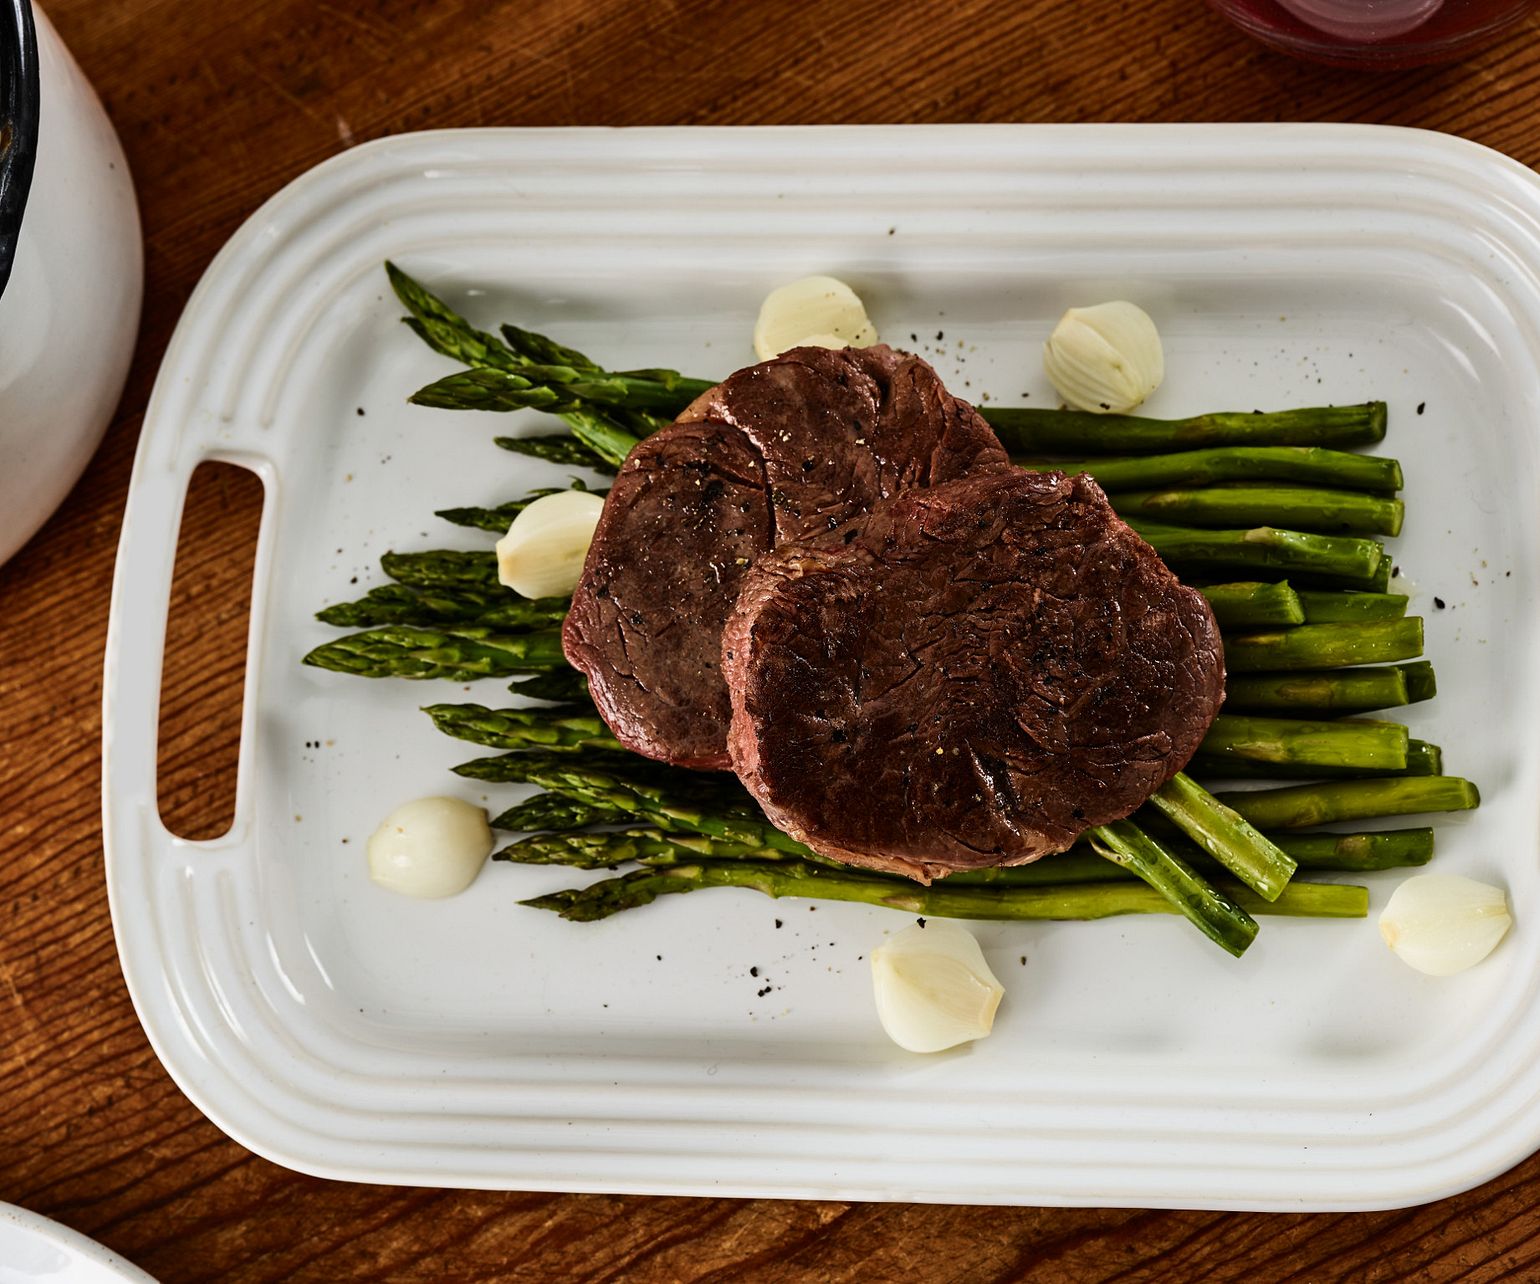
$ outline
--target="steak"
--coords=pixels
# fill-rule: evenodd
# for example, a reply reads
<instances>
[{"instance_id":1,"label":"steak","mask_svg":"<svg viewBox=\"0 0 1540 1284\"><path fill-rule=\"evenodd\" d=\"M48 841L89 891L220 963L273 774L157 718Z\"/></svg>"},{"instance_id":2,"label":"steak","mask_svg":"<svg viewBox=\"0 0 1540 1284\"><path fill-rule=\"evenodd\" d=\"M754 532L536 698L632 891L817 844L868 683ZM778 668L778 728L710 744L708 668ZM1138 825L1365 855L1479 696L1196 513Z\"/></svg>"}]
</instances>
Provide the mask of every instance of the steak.
<instances>
[{"instance_id":1,"label":"steak","mask_svg":"<svg viewBox=\"0 0 1540 1284\"><path fill-rule=\"evenodd\" d=\"M727 769L731 702L719 667L722 631L747 571L780 542L835 532L889 495L1009 464L992 430L970 405L951 396L926 362L881 345L859 350L797 349L739 372L699 397L673 424L648 437L631 452L610 491L562 632L568 661L587 675L598 710L617 738L636 752L682 766Z\"/></svg>"},{"instance_id":2,"label":"steak","mask_svg":"<svg viewBox=\"0 0 1540 1284\"><path fill-rule=\"evenodd\" d=\"M1088 828L1126 817L1183 767L1197 748L1223 701L1223 653L1214 617L1202 594L1179 583L1152 549L1117 518L1099 487L1087 477L1010 470L900 494L835 536L782 546L755 562L724 634L723 666L733 701L730 747L734 768L774 824L822 854L853 864L929 879L963 869L1025 863L1068 847Z\"/></svg>"}]
</instances>

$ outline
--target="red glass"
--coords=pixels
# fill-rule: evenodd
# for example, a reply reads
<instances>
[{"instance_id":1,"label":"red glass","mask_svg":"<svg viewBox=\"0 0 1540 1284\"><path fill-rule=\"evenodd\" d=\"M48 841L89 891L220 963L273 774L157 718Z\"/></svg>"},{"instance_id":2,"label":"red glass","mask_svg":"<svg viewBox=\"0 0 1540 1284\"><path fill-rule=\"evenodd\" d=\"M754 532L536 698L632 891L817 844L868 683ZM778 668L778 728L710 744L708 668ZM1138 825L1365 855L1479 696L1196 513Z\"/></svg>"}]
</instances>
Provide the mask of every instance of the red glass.
<instances>
[{"instance_id":1,"label":"red glass","mask_svg":"<svg viewBox=\"0 0 1540 1284\"><path fill-rule=\"evenodd\" d=\"M1533 8L1537 0L1208 0L1210 5L1255 38L1285 52L1338 66L1388 69L1457 59L1509 28Z\"/></svg>"}]
</instances>

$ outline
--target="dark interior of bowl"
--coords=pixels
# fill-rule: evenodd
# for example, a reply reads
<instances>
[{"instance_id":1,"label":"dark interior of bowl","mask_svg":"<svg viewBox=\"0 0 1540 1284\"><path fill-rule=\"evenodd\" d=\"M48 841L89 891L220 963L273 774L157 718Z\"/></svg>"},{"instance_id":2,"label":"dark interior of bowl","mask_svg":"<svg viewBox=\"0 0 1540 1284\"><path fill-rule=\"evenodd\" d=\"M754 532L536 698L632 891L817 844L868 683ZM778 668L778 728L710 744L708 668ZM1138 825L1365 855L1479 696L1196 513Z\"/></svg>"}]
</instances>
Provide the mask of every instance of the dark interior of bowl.
<instances>
[{"instance_id":1,"label":"dark interior of bowl","mask_svg":"<svg viewBox=\"0 0 1540 1284\"><path fill-rule=\"evenodd\" d=\"M38 141L39 117L39 85L36 40L30 0L0 0L0 295L4 292L11 270L31 182Z\"/></svg>"}]
</instances>

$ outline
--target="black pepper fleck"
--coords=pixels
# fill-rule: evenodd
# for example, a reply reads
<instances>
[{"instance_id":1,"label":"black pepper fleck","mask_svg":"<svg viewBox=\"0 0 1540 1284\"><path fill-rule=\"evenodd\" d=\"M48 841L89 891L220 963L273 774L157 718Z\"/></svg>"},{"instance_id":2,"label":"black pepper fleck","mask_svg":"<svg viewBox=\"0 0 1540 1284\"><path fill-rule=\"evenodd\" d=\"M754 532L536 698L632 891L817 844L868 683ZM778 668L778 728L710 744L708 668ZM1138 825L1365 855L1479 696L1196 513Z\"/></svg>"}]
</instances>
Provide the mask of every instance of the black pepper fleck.
<instances>
[{"instance_id":1,"label":"black pepper fleck","mask_svg":"<svg viewBox=\"0 0 1540 1284\"><path fill-rule=\"evenodd\" d=\"M918 917L917 922L918 926L922 929L926 927L926 919L923 917Z\"/></svg>"},{"instance_id":2,"label":"black pepper fleck","mask_svg":"<svg viewBox=\"0 0 1540 1284\"><path fill-rule=\"evenodd\" d=\"M759 975L759 969L756 964L749 969L751 976L757 978Z\"/></svg>"},{"instance_id":3,"label":"black pepper fleck","mask_svg":"<svg viewBox=\"0 0 1540 1284\"><path fill-rule=\"evenodd\" d=\"M1420 402L1416 409L1416 413L1421 416L1424 412L1426 404L1425 402Z\"/></svg>"},{"instance_id":4,"label":"black pepper fleck","mask_svg":"<svg viewBox=\"0 0 1540 1284\"><path fill-rule=\"evenodd\" d=\"M1435 596L1433 599L1433 603L1436 609L1442 610L1446 608L1446 603L1441 597Z\"/></svg>"},{"instance_id":5,"label":"black pepper fleck","mask_svg":"<svg viewBox=\"0 0 1540 1284\"><path fill-rule=\"evenodd\" d=\"M783 921L778 918L774 920L774 926L776 929L780 929L784 926Z\"/></svg>"}]
</instances>

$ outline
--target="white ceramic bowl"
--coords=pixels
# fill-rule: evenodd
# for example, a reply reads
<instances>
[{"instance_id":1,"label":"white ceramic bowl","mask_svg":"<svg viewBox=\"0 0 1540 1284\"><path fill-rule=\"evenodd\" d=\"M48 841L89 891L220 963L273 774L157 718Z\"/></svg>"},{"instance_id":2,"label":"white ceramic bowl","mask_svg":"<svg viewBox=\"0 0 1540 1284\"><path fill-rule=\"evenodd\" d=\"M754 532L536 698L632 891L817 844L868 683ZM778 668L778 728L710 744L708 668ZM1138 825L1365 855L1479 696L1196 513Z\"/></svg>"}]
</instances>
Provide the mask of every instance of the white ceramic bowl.
<instances>
[{"instance_id":1,"label":"white ceramic bowl","mask_svg":"<svg viewBox=\"0 0 1540 1284\"><path fill-rule=\"evenodd\" d=\"M63 500L98 445L119 398L132 352L142 296L142 251L139 219L126 159L99 101L47 19L39 11L34 28L28 0L5 0L0 21L0 123L8 129L9 142L0 153L0 465L0 563L22 546Z\"/></svg>"}]
</instances>

